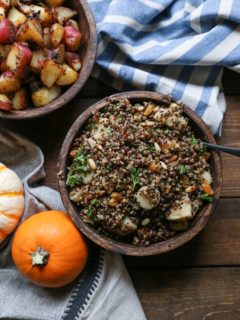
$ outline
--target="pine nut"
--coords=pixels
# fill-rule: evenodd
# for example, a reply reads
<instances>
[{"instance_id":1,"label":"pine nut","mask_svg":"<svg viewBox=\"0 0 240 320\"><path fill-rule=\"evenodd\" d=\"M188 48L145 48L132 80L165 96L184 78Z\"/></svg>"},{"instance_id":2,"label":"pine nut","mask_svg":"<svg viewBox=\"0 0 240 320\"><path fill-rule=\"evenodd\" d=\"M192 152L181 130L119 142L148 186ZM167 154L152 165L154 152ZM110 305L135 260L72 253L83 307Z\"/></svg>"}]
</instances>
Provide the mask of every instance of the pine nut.
<instances>
[{"instance_id":1,"label":"pine nut","mask_svg":"<svg viewBox=\"0 0 240 320\"><path fill-rule=\"evenodd\" d=\"M88 158L88 164L91 170L94 171L96 170L96 164L94 160L90 158L89 160Z\"/></svg>"},{"instance_id":2,"label":"pine nut","mask_svg":"<svg viewBox=\"0 0 240 320\"><path fill-rule=\"evenodd\" d=\"M145 111L144 112L144 116L148 116L153 112L154 106L155 105L150 105L152 104L148 105Z\"/></svg>"}]
</instances>

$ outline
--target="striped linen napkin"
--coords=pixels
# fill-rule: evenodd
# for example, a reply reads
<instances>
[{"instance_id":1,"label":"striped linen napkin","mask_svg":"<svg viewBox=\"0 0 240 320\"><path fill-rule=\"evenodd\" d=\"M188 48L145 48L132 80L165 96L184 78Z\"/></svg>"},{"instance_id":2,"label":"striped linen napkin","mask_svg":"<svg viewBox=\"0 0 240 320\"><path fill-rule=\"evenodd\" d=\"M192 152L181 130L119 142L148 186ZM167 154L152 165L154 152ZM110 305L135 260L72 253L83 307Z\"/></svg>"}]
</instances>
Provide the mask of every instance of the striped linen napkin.
<instances>
[{"instance_id":1,"label":"striped linen napkin","mask_svg":"<svg viewBox=\"0 0 240 320\"><path fill-rule=\"evenodd\" d=\"M116 88L124 91L134 88L144 89L172 95L174 99L181 100L197 112L210 127L214 133L220 133L222 121L226 105L221 83L223 65L240 72L240 0L234 0L108 0L88 0L93 12L96 21L98 34L98 50L96 64L93 75Z\"/></svg>"}]
</instances>

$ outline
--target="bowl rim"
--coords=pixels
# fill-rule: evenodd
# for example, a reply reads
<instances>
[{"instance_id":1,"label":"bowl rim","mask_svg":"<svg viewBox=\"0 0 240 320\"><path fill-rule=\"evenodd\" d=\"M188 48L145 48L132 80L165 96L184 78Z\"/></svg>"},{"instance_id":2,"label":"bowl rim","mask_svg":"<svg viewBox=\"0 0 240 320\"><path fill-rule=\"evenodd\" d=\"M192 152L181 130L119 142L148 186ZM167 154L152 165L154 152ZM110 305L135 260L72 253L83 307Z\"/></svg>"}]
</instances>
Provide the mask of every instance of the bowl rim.
<instances>
[{"instance_id":1,"label":"bowl rim","mask_svg":"<svg viewBox=\"0 0 240 320\"><path fill-rule=\"evenodd\" d=\"M157 93L145 91L130 91L128 92L118 93L107 97L97 102L89 107L78 117L69 130L66 136L61 149L59 157L58 170L58 184L62 200L67 211L78 228L91 240L102 247L109 250L122 254L134 256L146 256L158 254L170 251L186 243L198 234L206 225L210 217L213 213L216 205L220 197L222 184L222 167L221 158L219 152L211 152L212 157L211 158L214 165L214 174L213 178L215 184L214 189L215 193L212 203L206 204L200 212L198 212L198 218L192 227L186 231L180 233L173 237L163 241L155 243L145 247L140 247L114 240L101 234L97 233L95 229L84 223L77 213L77 210L72 201L70 200L68 190L65 182L66 172L66 165L70 149L74 140L78 135L87 120L91 115L93 111L98 110L106 106L111 102L121 99L140 100L151 100L160 101L168 96ZM215 139L209 128L195 112L188 107L184 105L184 112L187 117L197 125L206 138L207 141L211 143L216 143Z\"/></svg>"},{"instance_id":2,"label":"bowl rim","mask_svg":"<svg viewBox=\"0 0 240 320\"><path fill-rule=\"evenodd\" d=\"M91 10L86 0L77 0L81 6L85 15L89 28L89 44L87 57L86 62L83 66L79 74L81 75L76 82L72 85L59 97L43 107L37 107L19 111L14 111L14 110L9 113L0 111L0 119L15 120L27 120L39 118L51 113L61 108L66 106L80 91L88 80L93 68L95 62L97 51L97 37L96 26L94 18Z\"/></svg>"}]
</instances>

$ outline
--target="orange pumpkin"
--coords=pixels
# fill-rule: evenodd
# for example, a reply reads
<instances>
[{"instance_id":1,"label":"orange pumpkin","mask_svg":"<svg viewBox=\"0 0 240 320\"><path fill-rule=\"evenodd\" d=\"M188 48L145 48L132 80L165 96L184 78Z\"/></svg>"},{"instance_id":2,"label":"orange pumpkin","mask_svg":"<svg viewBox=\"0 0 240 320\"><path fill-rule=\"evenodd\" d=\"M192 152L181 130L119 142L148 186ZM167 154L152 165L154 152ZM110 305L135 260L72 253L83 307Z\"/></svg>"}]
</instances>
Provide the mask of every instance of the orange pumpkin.
<instances>
[{"instance_id":1,"label":"orange pumpkin","mask_svg":"<svg viewBox=\"0 0 240 320\"><path fill-rule=\"evenodd\" d=\"M75 226L67 214L59 211L45 211L32 216L20 225L15 234L12 245L12 256L15 263L20 272L31 281L39 286L50 287L60 287L69 283L77 277L83 269L86 263L88 255L88 249L85 241L82 235Z\"/></svg>"}]
</instances>

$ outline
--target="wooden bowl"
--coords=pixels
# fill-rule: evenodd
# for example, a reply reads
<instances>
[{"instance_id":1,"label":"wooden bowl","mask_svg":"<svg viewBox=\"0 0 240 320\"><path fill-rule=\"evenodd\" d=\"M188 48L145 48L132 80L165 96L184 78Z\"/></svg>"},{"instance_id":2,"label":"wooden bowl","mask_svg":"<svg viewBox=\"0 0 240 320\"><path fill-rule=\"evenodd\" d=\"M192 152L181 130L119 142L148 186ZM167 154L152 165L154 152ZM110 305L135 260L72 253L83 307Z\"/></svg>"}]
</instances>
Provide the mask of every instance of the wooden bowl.
<instances>
[{"instance_id":1,"label":"wooden bowl","mask_svg":"<svg viewBox=\"0 0 240 320\"><path fill-rule=\"evenodd\" d=\"M144 247L140 247L114 240L96 232L92 227L84 223L78 214L79 210L75 204L70 200L68 190L65 181L67 173L66 169L69 164L69 153L73 144L74 139L79 136L85 123L90 116L93 110L98 110L107 106L110 101L126 98L133 102L140 102L150 100L160 103L165 97L157 93L142 91L134 91L132 92L122 93L113 95L102 100L90 107L83 113L79 117L70 129L66 137L61 150L59 162L59 186L62 199L65 206L72 219L78 228L90 239L102 247L122 254L137 256L145 256L163 253L174 249L182 245L190 240L200 232L204 228L213 212L220 195L222 183L222 168L220 155L216 152L212 152L210 165L213 178L213 188L215 192L212 203L206 204L200 212L196 216L191 225L190 229L184 232L179 233L170 239ZM184 113L190 120L190 124L198 137L210 143L216 143L212 134L207 126L196 113L186 106L184 106Z\"/></svg>"},{"instance_id":2,"label":"wooden bowl","mask_svg":"<svg viewBox=\"0 0 240 320\"><path fill-rule=\"evenodd\" d=\"M9 119L16 120L31 119L43 116L63 107L65 105L77 95L84 85L89 77L93 67L95 61L97 45L96 33L96 29L95 22L88 4L87 5L87 0L67 0L67 6L72 8L78 12L78 20L83 37L81 48L78 52L81 58L82 63L82 67L79 74L79 79L70 87L66 87L66 89L60 97L56 99L52 102L43 107L29 107L28 109L20 111L12 111L8 113L0 111L0 119Z\"/></svg>"}]
</instances>

